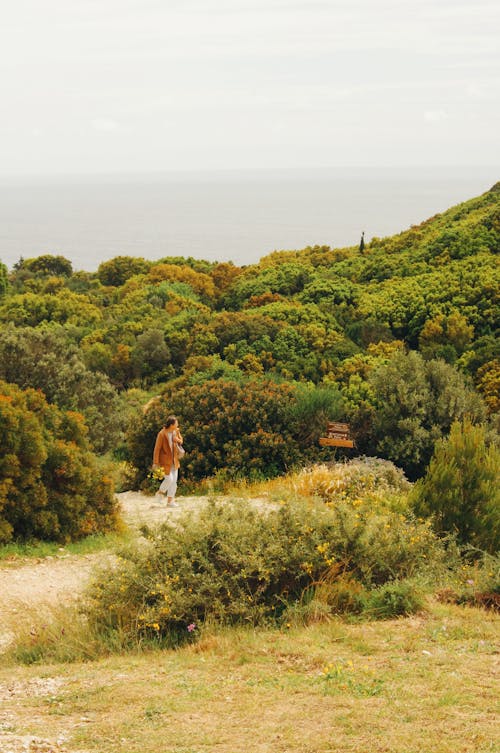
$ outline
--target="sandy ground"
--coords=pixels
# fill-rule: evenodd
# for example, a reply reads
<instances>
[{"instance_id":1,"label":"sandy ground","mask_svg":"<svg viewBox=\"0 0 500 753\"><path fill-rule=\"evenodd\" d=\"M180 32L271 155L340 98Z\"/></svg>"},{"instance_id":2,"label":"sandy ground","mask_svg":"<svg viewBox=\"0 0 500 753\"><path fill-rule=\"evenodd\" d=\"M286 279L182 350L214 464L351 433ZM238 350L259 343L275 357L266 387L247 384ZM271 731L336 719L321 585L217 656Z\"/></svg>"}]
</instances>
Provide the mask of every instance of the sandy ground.
<instances>
[{"instance_id":1,"label":"sandy ground","mask_svg":"<svg viewBox=\"0 0 500 753\"><path fill-rule=\"evenodd\" d=\"M65 602L79 594L85 586L95 565L110 557L106 552L84 555L70 555L62 547L58 554L41 559L17 560L2 562L0 568L0 649L9 643L12 634L9 628L15 621L17 615L43 604L52 605ZM134 492L125 492L117 495L120 502L125 520L130 526L137 528L144 524L154 524L166 519L178 517L184 509L195 509L204 503L205 499L198 497L186 497L178 499L179 508L168 509L153 498Z\"/></svg>"}]
</instances>

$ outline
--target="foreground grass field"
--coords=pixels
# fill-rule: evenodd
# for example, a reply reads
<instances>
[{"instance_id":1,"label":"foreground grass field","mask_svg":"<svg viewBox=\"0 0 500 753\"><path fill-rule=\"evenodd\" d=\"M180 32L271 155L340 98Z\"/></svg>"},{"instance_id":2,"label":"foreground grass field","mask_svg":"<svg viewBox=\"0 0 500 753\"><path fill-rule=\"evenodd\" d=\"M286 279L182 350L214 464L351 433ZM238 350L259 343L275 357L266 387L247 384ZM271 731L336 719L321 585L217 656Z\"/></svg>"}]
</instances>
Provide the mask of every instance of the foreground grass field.
<instances>
[{"instance_id":1,"label":"foreground grass field","mask_svg":"<svg viewBox=\"0 0 500 753\"><path fill-rule=\"evenodd\" d=\"M276 750L288 753L386 752L395 753L476 753L500 750L500 739L497 715L498 617L483 610L431 603L424 614L399 620L351 624L335 620L305 628L291 625L279 630L205 632L197 643L178 650L112 657L92 663L22 666L11 665L0 668L0 750L82 753L262 753Z\"/></svg>"}]
</instances>

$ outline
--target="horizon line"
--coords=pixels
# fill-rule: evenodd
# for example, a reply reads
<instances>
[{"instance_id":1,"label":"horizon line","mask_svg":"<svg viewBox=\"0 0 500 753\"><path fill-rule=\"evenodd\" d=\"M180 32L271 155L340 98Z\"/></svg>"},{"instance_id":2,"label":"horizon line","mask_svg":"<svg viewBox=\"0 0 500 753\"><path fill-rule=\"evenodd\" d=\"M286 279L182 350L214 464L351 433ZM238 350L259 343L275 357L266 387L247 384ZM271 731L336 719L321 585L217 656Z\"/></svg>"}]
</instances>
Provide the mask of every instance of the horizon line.
<instances>
[{"instance_id":1,"label":"horizon line","mask_svg":"<svg viewBox=\"0 0 500 753\"><path fill-rule=\"evenodd\" d=\"M92 171L18 172L5 172L0 177L0 182L23 180L75 179L126 178L182 176L234 175L243 173L250 174L281 173L338 173L347 178L350 171L357 176L363 172L371 173L376 172L380 174L387 173L416 172L422 174L430 172L458 173L498 172L500 180L500 165L484 164L440 164L426 165L409 163L404 165L385 165L381 164L353 165L269 166L199 167L164 168Z\"/></svg>"}]
</instances>

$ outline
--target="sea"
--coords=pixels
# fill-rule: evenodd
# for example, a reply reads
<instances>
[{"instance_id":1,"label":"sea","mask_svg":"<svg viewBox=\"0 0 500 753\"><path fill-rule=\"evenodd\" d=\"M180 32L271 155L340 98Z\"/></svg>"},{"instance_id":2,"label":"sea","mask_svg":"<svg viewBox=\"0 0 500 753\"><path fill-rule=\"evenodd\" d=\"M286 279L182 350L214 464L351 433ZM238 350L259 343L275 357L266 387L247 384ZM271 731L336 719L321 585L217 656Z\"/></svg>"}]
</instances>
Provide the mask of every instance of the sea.
<instances>
[{"instance_id":1,"label":"sea","mask_svg":"<svg viewBox=\"0 0 500 753\"><path fill-rule=\"evenodd\" d=\"M138 256L153 260L168 256L192 257L212 261L231 261L239 266L252 265L274 250L294 250L318 244L336 248L358 245L363 231L366 240L396 234L450 207L487 191L500 177L500 167L483 166L459 168L345 168L225 170L172 172L146 174L0 177L0 260L10 268L21 258L31 258L44 254L62 255L71 261L75 270L96 271L100 263L119 255Z\"/></svg>"}]
</instances>

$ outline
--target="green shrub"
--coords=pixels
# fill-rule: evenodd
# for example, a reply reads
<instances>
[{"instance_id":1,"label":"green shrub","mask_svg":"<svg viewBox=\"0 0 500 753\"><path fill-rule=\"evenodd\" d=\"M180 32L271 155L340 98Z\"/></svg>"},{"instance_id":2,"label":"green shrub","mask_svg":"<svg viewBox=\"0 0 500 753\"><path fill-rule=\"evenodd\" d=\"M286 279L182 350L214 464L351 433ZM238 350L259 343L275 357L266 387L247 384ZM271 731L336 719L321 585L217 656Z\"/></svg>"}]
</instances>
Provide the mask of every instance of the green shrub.
<instances>
[{"instance_id":1,"label":"green shrub","mask_svg":"<svg viewBox=\"0 0 500 753\"><path fill-rule=\"evenodd\" d=\"M423 476L430 460L436 440L447 435L453 422L468 415L479 421L486 417L485 406L480 397L457 370L442 360L425 361L419 353L412 351L408 353L396 352L389 362L378 367L368 376L377 406L371 430L372 435L365 449L378 456L386 458L403 468L411 481Z\"/></svg>"},{"instance_id":2,"label":"green shrub","mask_svg":"<svg viewBox=\"0 0 500 753\"><path fill-rule=\"evenodd\" d=\"M147 477L152 461L152 453L156 436L166 417L171 413L178 415L187 453L182 463L182 476L189 481L198 480L220 473L229 478L268 478L284 472L300 462L310 460L319 453L317 441L329 405L333 412L339 404L338 392L334 389L307 388L293 384L254 379L238 382L221 378L169 389L164 396L152 401L147 411L132 424L127 438L130 460L138 470L137 483L142 483Z\"/></svg>"},{"instance_id":3,"label":"green shrub","mask_svg":"<svg viewBox=\"0 0 500 753\"><path fill-rule=\"evenodd\" d=\"M411 582L403 580L404 581L392 581L380 586L373 590L367 595L363 608L365 615L375 619L386 619L399 616L406 616L414 613L422 609L424 605L423 592Z\"/></svg>"},{"instance_id":4,"label":"green shrub","mask_svg":"<svg viewBox=\"0 0 500 753\"><path fill-rule=\"evenodd\" d=\"M118 520L112 480L104 468L100 468L94 455L90 452L86 436L87 430L81 414L60 411L56 406L47 403L42 393L30 389L23 391L16 386L0 381L0 541L39 539L70 541L91 534L113 530Z\"/></svg>"},{"instance_id":5,"label":"green shrub","mask_svg":"<svg viewBox=\"0 0 500 753\"><path fill-rule=\"evenodd\" d=\"M81 353L70 339L64 327L53 324L36 328L15 326L10 324L2 328L0 335L0 379L16 385L22 389L31 388L42 391L49 402L54 403L61 409L81 412L84 416L92 448L97 452L109 451L118 441L124 425L122 405L117 393L107 377L101 373L94 373L84 366Z\"/></svg>"},{"instance_id":6,"label":"green shrub","mask_svg":"<svg viewBox=\"0 0 500 753\"><path fill-rule=\"evenodd\" d=\"M426 476L415 485L412 495L412 502L417 515L431 516L434 528L439 533L456 533L459 541L492 552L498 551L500 541L500 451L493 444L487 445L485 428L466 421L453 423L449 437L436 443L434 455L430 463Z\"/></svg>"},{"instance_id":7,"label":"green shrub","mask_svg":"<svg viewBox=\"0 0 500 753\"><path fill-rule=\"evenodd\" d=\"M137 644L138 636L153 637L171 646L188 639L208 619L227 624L263 624L282 620L287 608L300 602L308 589L315 588L333 568L339 575L337 607L359 612L360 598L373 587L442 567L447 559L444 547L424 525L396 514L358 516L354 506L348 514L346 502L339 508L329 508L322 504L284 504L263 510L242 501L224 505L212 501L196 515L182 516L175 524L167 523L155 532L146 532L150 543L125 550L112 573L107 569L91 586L86 609L92 631L101 633L106 630L128 636L130 645ZM410 608L408 595L406 606L394 603L391 616ZM359 593L355 600L342 595L348 585Z\"/></svg>"}]
</instances>

